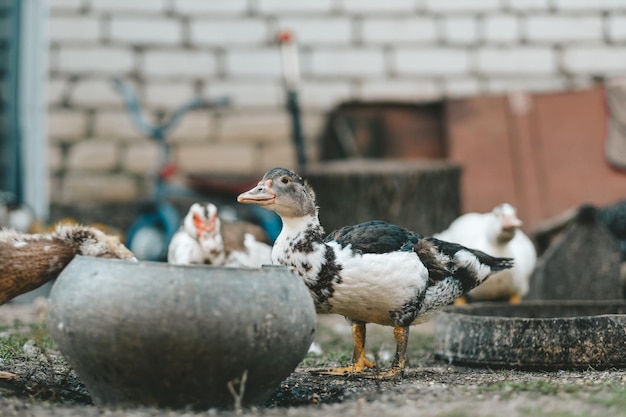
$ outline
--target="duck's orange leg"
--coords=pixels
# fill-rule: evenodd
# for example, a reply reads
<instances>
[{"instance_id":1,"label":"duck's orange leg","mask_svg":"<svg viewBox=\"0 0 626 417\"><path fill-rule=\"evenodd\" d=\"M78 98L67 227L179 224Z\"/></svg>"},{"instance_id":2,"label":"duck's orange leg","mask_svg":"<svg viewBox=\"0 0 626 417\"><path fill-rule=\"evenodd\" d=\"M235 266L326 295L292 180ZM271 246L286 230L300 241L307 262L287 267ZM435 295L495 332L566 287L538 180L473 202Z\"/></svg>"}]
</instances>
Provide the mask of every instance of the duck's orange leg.
<instances>
[{"instance_id":1,"label":"duck's orange leg","mask_svg":"<svg viewBox=\"0 0 626 417\"><path fill-rule=\"evenodd\" d=\"M368 368L373 368L375 367L374 363L367 359L365 355L365 349L366 327L365 323L361 322L352 322L352 334L354 343L353 356L353 361L352 366L335 368L324 370L310 370L316 374L333 375L346 375L356 373L363 373Z\"/></svg>"}]
</instances>

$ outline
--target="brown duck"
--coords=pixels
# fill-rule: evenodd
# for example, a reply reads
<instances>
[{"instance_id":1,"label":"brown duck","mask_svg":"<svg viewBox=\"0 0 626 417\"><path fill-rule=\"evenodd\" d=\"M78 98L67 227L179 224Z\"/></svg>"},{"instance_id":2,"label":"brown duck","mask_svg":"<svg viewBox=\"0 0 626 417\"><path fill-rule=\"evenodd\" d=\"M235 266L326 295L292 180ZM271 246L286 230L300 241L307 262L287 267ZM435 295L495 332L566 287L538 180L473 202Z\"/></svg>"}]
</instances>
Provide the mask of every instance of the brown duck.
<instances>
[{"instance_id":1,"label":"brown duck","mask_svg":"<svg viewBox=\"0 0 626 417\"><path fill-rule=\"evenodd\" d=\"M60 225L53 232L44 234L23 234L11 229L0 230L0 262L2 266L0 273L0 305L19 295L37 288L47 282L56 278L65 267L77 254L81 255L98 257L127 259L136 261L135 255L121 243L117 237L108 235L95 228L81 225Z\"/></svg>"}]
</instances>

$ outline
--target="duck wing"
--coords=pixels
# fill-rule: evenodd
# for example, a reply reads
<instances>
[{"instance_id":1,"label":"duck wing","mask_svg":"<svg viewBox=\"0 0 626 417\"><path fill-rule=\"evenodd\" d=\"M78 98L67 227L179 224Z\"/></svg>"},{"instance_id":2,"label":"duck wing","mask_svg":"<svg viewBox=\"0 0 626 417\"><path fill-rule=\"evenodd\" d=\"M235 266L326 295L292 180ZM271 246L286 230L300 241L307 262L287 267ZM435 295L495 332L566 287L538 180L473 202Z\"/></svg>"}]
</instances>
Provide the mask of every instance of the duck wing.
<instances>
[{"instance_id":1,"label":"duck wing","mask_svg":"<svg viewBox=\"0 0 626 417\"><path fill-rule=\"evenodd\" d=\"M357 253L375 253L380 254L398 251L411 251L414 244L423 237L406 229L380 220L375 220L351 226L346 226L336 230L328 234L325 239L326 243L333 241L338 243L343 247L351 246L352 250Z\"/></svg>"}]
</instances>

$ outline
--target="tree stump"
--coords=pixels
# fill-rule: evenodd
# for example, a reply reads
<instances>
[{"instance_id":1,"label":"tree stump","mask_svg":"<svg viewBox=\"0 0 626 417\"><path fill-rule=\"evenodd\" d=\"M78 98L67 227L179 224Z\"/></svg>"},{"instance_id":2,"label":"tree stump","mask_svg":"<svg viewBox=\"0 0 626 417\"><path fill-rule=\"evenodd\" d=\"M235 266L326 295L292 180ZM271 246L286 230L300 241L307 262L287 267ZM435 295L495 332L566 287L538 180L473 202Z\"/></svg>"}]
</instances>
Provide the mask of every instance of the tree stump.
<instances>
[{"instance_id":1,"label":"tree stump","mask_svg":"<svg viewBox=\"0 0 626 417\"><path fill-rule=\"evenodd\" d=\"M431 235L446 228L460 214L460 168L444 161L419 160L369 160L360 159L321 163L311 168L304 174L315 190L320 211L319 216L322 224L328 232L344 226L372 220L381 220L396 224L424 235Z\"/></svg>"}]
</instances>

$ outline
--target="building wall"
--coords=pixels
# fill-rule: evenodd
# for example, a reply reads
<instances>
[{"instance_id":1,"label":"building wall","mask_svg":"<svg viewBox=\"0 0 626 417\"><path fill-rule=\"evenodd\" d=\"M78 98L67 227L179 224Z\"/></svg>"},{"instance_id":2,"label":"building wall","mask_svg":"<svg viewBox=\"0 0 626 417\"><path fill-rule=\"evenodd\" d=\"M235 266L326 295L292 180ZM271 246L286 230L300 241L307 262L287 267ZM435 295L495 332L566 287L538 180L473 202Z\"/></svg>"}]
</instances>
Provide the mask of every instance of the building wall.
<instances>
[{"instance_id":1,"label":"building wall","mask_svg":"<svg viewBox=\"0 0 626 417\"><path fill-rule=\"evenodd\" d=\"M170 135L172 157L183 172L257 174L274 165L295 167L295 156L290 139L290 119L284 107L280 53L274 37L279 29L293 28L299 43L302 75L301 96L309 157L316 158L316 139L328 110L347 99L423 101L517 90L552 91L588 86L595 77L619 75L626 70L626 0L173 0L50 0L49 156L51 175L51 197L54 202L134 200L149 193L148 180L157 159L157 147L133 127L109 80L116 75L133 81L150 118L169 113L197 93L206 97L230 96L232 104L227 110L190 112Z\"/></svg>"}]
</instances>

